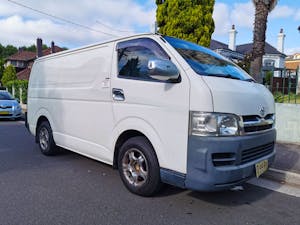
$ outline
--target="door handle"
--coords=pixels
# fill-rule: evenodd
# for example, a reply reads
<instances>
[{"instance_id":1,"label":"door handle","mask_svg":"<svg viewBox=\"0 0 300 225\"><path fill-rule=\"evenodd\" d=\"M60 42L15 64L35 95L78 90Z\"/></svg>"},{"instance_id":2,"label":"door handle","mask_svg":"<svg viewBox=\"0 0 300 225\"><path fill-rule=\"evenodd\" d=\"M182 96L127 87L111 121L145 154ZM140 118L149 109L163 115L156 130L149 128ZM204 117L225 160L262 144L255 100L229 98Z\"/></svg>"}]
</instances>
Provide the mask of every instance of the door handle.
<instances>
[{"instance_id":1,"label":"door handle","mask_svg":"<svg viewBox=\"0 0 300 225\"><path fill-rule=\"evenodd\" d=\"M112 96L115 101L123 101L125 100L124 91L121 89L113 88L112 91Z\"/></svg>"}]
</instances>

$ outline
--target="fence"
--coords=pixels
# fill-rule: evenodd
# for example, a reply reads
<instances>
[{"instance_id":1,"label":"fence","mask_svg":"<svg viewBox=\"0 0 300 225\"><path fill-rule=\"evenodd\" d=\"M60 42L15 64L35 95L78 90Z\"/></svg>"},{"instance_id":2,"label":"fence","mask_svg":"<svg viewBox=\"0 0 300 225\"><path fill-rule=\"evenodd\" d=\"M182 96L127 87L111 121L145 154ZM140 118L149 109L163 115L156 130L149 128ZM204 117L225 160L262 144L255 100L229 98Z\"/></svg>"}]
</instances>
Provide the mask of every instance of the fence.
<instances>
[{"instance_id":1,"label":"fence","mask_svg":"<svg viewBox=\"0 0 300 225\"><path fill-rule=\"evenodd\" d=\"M265 71L265 84L273 94L274 96L275 102L280 103L300 104L300 88L298 76L299 72L299 68L298 68L294 70L288 69L281 69Z\"/></svg>"},{"instance_id":2,"label":"fence","mask_svg":"<svg viewBox=\"0 0 300 225\"><path fill-rule=\"evenodd\" d=\"M24 80L19 80L15 81L12 81L8 82L6 86L6 90L10 92L13 96L15 98L19 99L21 104L27 104L27 97L28 81Z\"/></svg>"},{"instance_id":3,"label":"fence","mask_svg":"<svg viewBox=\"0 0 300 225\"><path fill-rule=\"evenodd\" d=\"M27 104L27 88L26 90L22 90L24 89L20 87L17 89L13 86L10 88L6 88L7 91L11 93L13 97L19 100L21 104Z\"/></svg>"}]
</instances>

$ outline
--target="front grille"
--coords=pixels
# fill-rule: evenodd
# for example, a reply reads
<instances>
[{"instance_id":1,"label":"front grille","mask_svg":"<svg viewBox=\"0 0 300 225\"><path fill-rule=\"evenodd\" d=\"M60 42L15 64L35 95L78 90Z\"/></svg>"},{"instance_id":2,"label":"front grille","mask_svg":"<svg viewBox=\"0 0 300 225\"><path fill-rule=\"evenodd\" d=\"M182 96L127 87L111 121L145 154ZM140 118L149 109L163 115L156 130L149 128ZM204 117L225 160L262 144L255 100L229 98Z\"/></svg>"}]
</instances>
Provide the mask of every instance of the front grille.
<instances>
[{"instance_id":1,"label":"front grille","mask_svg":"<svg viewBox=\"0 0 300 225\"><path fill-rule=\"evenodd\" d=\"M223 166L234 165L236 161L235 153L213 153L212 156L213 165L217 167L219 166Z\"/></svg>"},{"instance_id":2,"label":"front grille","mask_svg":"<svg viewBox=\"0 0 300 225\"><path fill-rule=\"evenodd\" d=\"M262 117L255 115L242 116L243 122L244 132L246 133L250 133L268 130L273 128L275 120L274 114L269 114L264 117Z\"/></svg>"},{"instance_id":3,"label":"front grille","mask_svg":"<svg viewBox=\"0 0 300 225\"><path fill-rule=\"evenodd\" d=\"M241 164L243 164L257 159L267 155L273 152L274 148L274 142L273 142L271 143L270 143L256 147L248 149L242 151L241 160Z\"/></svg>"},{"instance_id":4,"label":"front grille","mask_svg":"<svg viewBox=\"0 0 300 225\"><path fill-rule=\"evenodd\" d=\"M271 124L267 125L257 126L245 127L244 130L246 133L253 132L261 131L270 129L274 126Z\"/></svg>"}]
</instances>

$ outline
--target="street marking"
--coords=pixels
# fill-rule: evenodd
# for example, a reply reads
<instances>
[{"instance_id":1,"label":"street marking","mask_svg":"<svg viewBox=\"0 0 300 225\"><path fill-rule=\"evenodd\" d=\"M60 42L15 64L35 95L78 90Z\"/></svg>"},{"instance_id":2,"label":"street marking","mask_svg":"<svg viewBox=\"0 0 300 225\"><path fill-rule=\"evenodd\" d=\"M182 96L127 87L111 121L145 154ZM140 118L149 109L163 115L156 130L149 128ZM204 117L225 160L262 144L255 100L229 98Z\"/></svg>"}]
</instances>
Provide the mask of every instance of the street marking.
<instances>
[{"instance_id":1,"label":"street marking","mask_svg":"<svg viewBox=\"0 0 300 225\"><path fill-rule=\"evenodd\" d=\"M24 125L26 123L23 121L18 121L16 122Z\"/></svg>"},{"instance_id":2,"label":"street marking","mask_svg":"<svg viewBox=\"0 0 300 225\"><path fill-rule=\"evenodd\" d=\"M291 186L286 184L284 184L269 180L261 178L257 179L258 178L254 178L250 180L246 183L249 183L253 185L265 188L271 190L275 191L289 195L297 197L300 197L300 188L298 187Z\"/></svg>"}]
</instances>

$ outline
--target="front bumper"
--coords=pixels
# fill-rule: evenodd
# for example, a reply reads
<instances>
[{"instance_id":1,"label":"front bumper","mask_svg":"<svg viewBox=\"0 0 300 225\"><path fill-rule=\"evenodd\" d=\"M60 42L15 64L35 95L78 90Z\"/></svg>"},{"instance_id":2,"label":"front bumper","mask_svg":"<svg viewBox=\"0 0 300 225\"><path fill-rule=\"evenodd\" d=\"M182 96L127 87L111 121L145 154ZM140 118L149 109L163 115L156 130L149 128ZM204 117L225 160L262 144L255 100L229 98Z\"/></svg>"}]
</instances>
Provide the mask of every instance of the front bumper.
<instances>
[{"instance_id":1,"label":"front bumper","mask_svg":"<svg viewBox=\"0 0 300 225\"><path fill-rule=\"evenodd\" d=\"M274 146L276 138L276 133L275 128L271 130L263 133L252 135L232 137L208 137L190 136L188 143L187 168L187 174L182 174L174 173L170 171L162 169L161 176L163 181L193 190L204 191L215 191L227 189L244 182L255 176L255 164L263 160L268 160L268 164L270 165L274 162L275 153Z\"/></svg>"},{"instance_id":2,"label":"front bumper","mask_svg":"<svg viewBox=\"0 0 300 225\"><path fill-rule=\"evenodd\" d=\"M275 156L274 146L276 138L276 133L275 129L263 133L252 135L233 137L203 137L189 136L188 154L187 173L185 182L185 186L190 189L197 190L211 191L227 189L244 182L255 176L255 164L263 160L268 160L269 166L273 163ZM251 158L246 158L250 153Z\"/></svg>"},{"instance_id":3,"label":"front bumper","mask_svg":"<svg viewBox=\"0 0 300 225\"><path fill-rule=\"evenodd\" d=\"M14 109L11 108L7 109L1 109L0 112L0 119L13 119L20 118L22 115L22 110L20 109Z\"/></svg>"}]
</instances>

